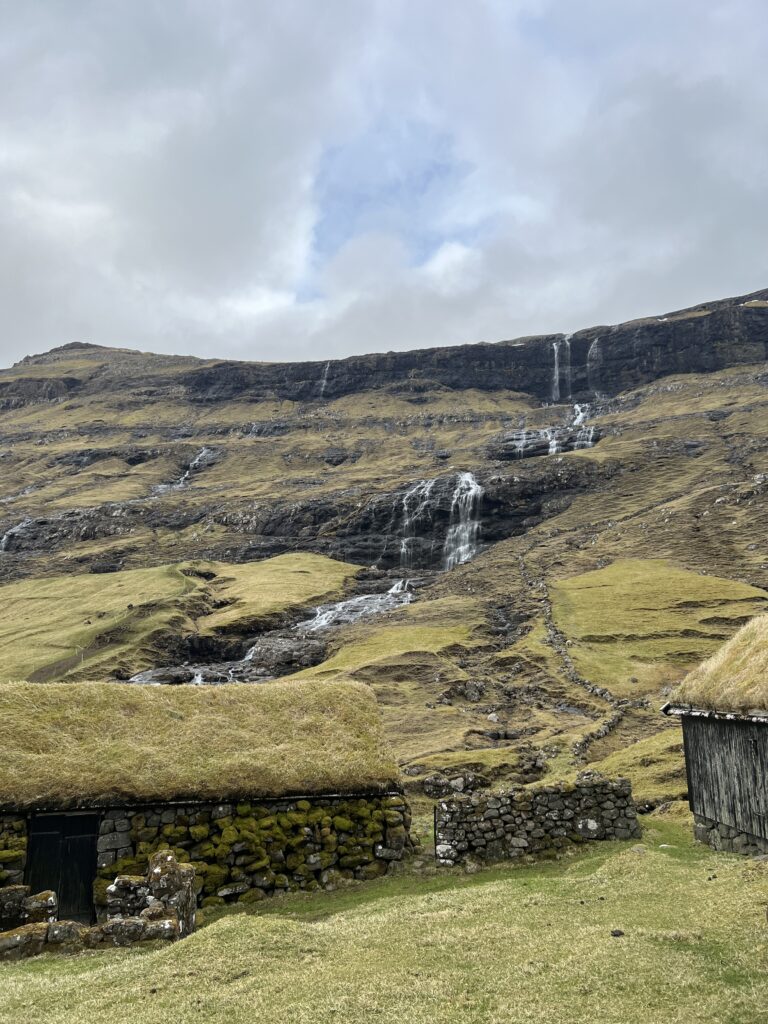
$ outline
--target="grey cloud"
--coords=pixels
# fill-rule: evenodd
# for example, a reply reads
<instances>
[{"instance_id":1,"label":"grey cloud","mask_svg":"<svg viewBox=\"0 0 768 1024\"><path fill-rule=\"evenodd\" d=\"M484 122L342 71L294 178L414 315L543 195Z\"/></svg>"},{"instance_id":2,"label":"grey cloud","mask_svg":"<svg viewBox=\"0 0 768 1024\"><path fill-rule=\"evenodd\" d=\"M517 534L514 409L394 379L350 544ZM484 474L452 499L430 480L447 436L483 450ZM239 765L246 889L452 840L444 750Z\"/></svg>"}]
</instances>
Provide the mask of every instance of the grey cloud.
<instances>
[{"instance_id":1,"label":"grey cloud","mask_svg":"<svg viewBox=\"0 0 768 1024\"><path fill-rule=\"evenodd\" d=\"M248 358L301 358L499 338L626 318L768 285L768 128L766 121L768 16L760 0L679 0L480 2L311 0L174 0L170 3L42 0L32 5L0 0L0 306L4 312L0 364L75 339L169 351ZM445 138L464 176L448 193L425 197L426 224L437 251L420 267L409 252L398 210L377 212L376 233L351 238L336 254L317 251L314 234L323 216L316 184L325 152L364 137L379 122L423 123L436 138Z\"/></svg>"}]
</instances>

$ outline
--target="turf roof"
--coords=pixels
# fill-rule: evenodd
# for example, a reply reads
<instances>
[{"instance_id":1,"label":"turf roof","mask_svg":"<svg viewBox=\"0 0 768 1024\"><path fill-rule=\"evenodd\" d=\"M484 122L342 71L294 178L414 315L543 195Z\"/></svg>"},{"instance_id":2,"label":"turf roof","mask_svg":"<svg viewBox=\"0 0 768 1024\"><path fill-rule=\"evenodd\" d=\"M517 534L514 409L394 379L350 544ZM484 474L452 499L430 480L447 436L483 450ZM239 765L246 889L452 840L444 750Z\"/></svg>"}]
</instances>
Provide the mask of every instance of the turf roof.
<instances>
[{"instance_id":1,"label":"turf roof","mask_svg":"<svg viewBox=\"0 0 768 1024\"><path fill-rule=\"evenodd\" d=\"M748 622L712 656L687 675L670 700L674 703L721 711L745 713L768 710L768 615L759 615Z\"/></svg>"},{"instance_id":2,"label":"turf roof","mask_svg":"<svg viewBox=\"0 0 768 1024\"><path fill-rule=\"evenodd\" d=\"M0 685L0 806L20 808L104 805L121 801L212 800L339 792L365 792L390 788L398 780L398 768L383 742L379 712L374 695L364 683L310 682L188 687L143 686L108 683L50 684L9 683Z\"/></svg>"}]
</instances>

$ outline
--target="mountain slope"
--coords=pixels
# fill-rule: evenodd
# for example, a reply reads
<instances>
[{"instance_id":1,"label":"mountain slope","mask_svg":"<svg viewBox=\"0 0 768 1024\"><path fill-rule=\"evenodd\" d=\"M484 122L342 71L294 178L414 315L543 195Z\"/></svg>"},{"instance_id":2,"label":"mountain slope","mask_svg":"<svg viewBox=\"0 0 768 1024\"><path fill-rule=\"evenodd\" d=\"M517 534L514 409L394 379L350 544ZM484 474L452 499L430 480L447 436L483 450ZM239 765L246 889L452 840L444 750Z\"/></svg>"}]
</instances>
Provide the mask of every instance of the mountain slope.
<instances>
[{"instance_id":1,"label":"mountain slope","mask_svg":"<svg viewBox=\"0 0 768 1024\"><path fill-rule=\"evenodd\" d=\"M215 563L213 573L237 581L246 564L289 551L312 552L361 567L342 594L337 570L317 579L279 621L232 614L225 644L175 642L167 620L192 635L201 610L189 615L189 597L163 597L164 626L147 645L144 631L112 643L63 651L44 678L121 678L154 666L230 658L216 679L239 677L238 659L258 640L263 673L366 680L377 692L389 734L414 789L429 794L504 778L526 780L623 755L634 768L640 797L655 800L684 790L675 730L656 711L664 692L764 606L768 597L768 438L768 291L659 317L560 336L306 364L238 364L71 345L0 371L0 592L7 602L2 626L16 654L0 653L0 679L38 672L40 659L23 653L23 605L13 599L13 587L70 592L77 575L125 583L126 603L142 608L155 600L138 569L177 579L181 562ZM306 626L312 594L350 598L350 588L367 597ZM413 589L385 596L399 577L413 579Z\"/></svg>"}]
</instances>

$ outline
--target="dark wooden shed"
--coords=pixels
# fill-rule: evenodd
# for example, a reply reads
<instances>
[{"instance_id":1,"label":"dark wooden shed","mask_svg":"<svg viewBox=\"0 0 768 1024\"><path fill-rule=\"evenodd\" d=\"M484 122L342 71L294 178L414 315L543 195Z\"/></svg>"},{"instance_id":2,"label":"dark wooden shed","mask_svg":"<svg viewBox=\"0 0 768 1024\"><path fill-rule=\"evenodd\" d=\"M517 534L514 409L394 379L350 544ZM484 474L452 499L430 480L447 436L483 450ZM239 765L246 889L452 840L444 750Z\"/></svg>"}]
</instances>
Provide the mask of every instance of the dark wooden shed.
<instances>
[{"instance_id":1,"label":"dark wooden shed","mask_svg":"<svg viewBox=\"0 0 768 1024\"><path fill-rule=\"evenodd\" d=\"M680 717L682 722L687 776L689 805L695 817L697 837L718 849L748 853L768 853L768 713L750 715L717 711L676 704L667 704L662 711L666 714Z\"/></svg>"}]
</instances>

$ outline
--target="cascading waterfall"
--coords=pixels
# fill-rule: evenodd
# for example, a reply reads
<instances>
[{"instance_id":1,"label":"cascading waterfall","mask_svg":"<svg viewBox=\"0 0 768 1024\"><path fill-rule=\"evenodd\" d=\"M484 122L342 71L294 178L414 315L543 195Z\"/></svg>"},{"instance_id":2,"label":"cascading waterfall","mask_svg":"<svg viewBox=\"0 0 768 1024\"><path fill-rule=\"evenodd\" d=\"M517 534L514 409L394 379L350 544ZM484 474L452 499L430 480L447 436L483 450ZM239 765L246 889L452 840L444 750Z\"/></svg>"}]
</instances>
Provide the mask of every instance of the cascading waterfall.
<instances>
[{"instance_id":1,"label":"cascading waterfall","mask_svg":"<svg viewBox=\"0 0 768 1024\"><path fill-rule=\"evenodd\" d=\"M413 548L416 537L416 524L423 515L430 510L430 499L436 480L432 479L420 481L405 492L402 501L402 520L400 550L400 565L404 568L411 568L413 564Z\"/></svg>"},{"instance_id":2,"label":"cascading waterfall","mask_svg":"<svg viewBox=\"0 0 768 1024\"><path fill-rule=\"evenodd\" d=\"M548 455L554 455L562 452L562 447L561 436L557 429L558 428L549 427L544 429L544 433L548 441Z\"/></svg>"},{"instance_id":3,"label":"cascading waterfall","mask_svg":"<svg viewBox=\"0 0 768 1024\"><path fill-rule=\"evenodd\" d=\"M599 337L595 337L589 347L586 360L587 380L588 388L596 397L599 396L599 371L602 360L602 354Z\"/></svg>"},{"instance_id":4,"label":"cascading waterfall","mask_svg":"<svg viewBox=\"0 0 768 1024\"><path fill-rule=\"evenodd\" d=\"M571 342L572 334L565 334L563 341L564 348L563 357L563 362L562 373L564 378L566 391L565 397L570 400L572 392L571 373Z\"/></svg>"},{"instance_id":5,"label":"cascading waterfall","mask_svg":"<svg viewBox=\"0 0 768 1024\"><path fill-rule=\"evenodd\" d=\"M313 633L333 626L352 623L364 618L383 613L409 603L413 600L413 588L409 579L399 579L386 593L362 595L339 602L318 606L313 618L299 623L294 627L297 632ZM245 660L251 660L252 655L249 650Z\"/></svg>"},{"instance_id":6,"label":"cascading waterfall","mask_svg":"<svg viewBox=\"0 0 768 1024\"><path fill-rule=\"evenodd\" d=\"M560 340L552 341L554 361L553 376L552 390L551 394L553 402L558 402L560 398Z\"/></svg>"},{"instance_id":7,"label":"cascading waterfall","mask_svg":"<svg viewBox=\"0 0 768 1024\"><path fill-rule=\"evenodd\" d=\"M153 489L154 495L161 495L181 489L185 488L188 484L192 474L196 472L213 454L213 450L207 447L203 447L191 461L181 477L173 483L156 485Z\"/></svg>"},{"instance_id":8,"label":"cascading waterfall","mask_svg":"<svg viewBox=\"0 0 768 1024\"><path fill-rule=\"evenodd\" d=\"M459 476L452 500L449 526L444 546L443 557L444 569L449 570L472 559L477 552L481 525L479 515L479 511L484 491L471 472L461 472Z\"/></svg>"},{"instance_id":9,"label":"cascading waterfall","mask_svg":"<svg viewBox=\"0 0 768 1024\"><path fill-rule=\"evenodd\" d=\"M324 396L327 384L328 376L330 365L330 360L324 366L320 381L319 388L319 396L322 397Z\"/></svg>"},{"instance_id":10,"label":"cascading waterfall","mask_svg":"<svg viewBox=\"0 0 768 1024\"><path fill-rule=\"evenodd\" d=\"M565 390L563 397L570 399L572 392L571 354L571 342L572 334L565 334L561 339L553 340L552 344L553 352L553 377L551 393L552 402L558 403L561 398L561 378L564 384Z\"/></svg>"},{"instance_id":11,"label":"cascading waterfall","mask_svg":"<svg viewBox=\"0 0 768 1024\"><path fill-rule=\"evenodd\" d=\"M584 405L574 404L574 416L572 426L578 428L573 443L573 449L577 450L591 448L595 442L596 428L585 423L591 411L589 403Z\"/></svg>"},{"instance_id":12,"label":"cascading waterfall","mask_svg":"<svg viewBox=\"0 0 768 1024\"><path fill-rule=\"evenodd\" d=\"M27 518L7 531L0 539L0 552L6 552L10 550L14 537L22 532L33 521L29 518Z\"/></svg>"},{"instance_id":13,"label":"cascading waterfall","mask_svg":"<svg viewBox=\"0 0 768 1024\"><path fill-rule=\"evenodd\" d=\"M176 487L183 487L187 485L191 476L199 467L203 461L211 455L211 448L203 447L190 463L187 469L177 483Z\"/></svg>"}]
</instances>

